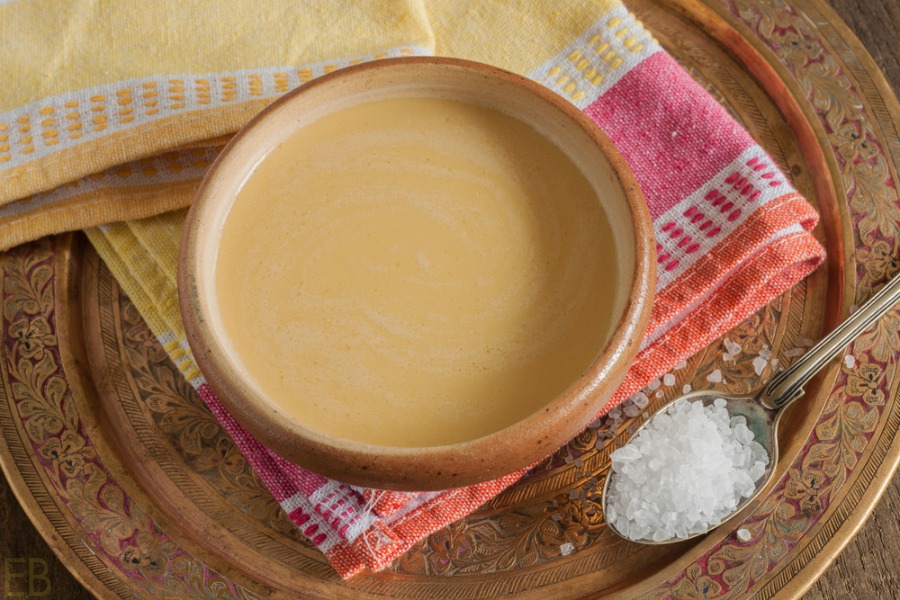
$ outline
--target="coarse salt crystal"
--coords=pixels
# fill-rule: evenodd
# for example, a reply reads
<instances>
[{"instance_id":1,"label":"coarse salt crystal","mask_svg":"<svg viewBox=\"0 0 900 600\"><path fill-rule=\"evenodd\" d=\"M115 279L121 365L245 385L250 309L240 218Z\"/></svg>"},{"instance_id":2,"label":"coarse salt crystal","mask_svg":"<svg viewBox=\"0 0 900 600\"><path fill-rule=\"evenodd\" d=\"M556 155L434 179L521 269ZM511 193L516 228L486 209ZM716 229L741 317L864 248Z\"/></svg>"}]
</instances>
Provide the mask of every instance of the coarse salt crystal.
<instances>
[{"instance_id":1,"label":"coarse salt crystal","mask_svg":"<svg viewBox=\"0 0 900 600\"><path fill-rule=\"evenodd\" d=\"M756 441L743 416L730 417L725 399L717 398L712 405L704 406L702 402L679 402L654 417L637 436L611 454L612 472L606 499L607 521L627 538L662 541L704 532L730 515L742 498L749 497L755 489L755 484L765 473L769 460L766 450Z\"/></svg>"},{"instance_id":2,"label":"coarse salt crystal","mask_svg":"<svg viewBox=\"0 0 900 600\"><path fill-rule=\"evenodd\" d=\"M639 392L633 396L632 395L632 400L635 406L642 409L646 407L649 403L649 397L643 393Z\"/></svg>"},{"instance_id":3,"label":"coarse salt crystal","mask_svg":"<svg viewBox=\"0 0 900 600\"><path fill-rule=\"evenodd\" d=\"M560 552L562 556L567 556L571 554L574 550L574 545L568 542L560 545Z\"/></svg>"},{"instance_id":4,"label":"coarse salt crystal","mask_svg":"<svg viewBox=\"0 0 900 600\"><path fill-rule=\"evenodd\" d=\"M739 354L741 353L742 349L741 345L726 338L722 341L726 351L724 356L725 360L731 360Z\"/></svg>"},{"instance_id":5,"label":"coarse salt crystal","mask_svg":"<svg viewBox=\"0 0 900 600\"><path fill-rule=\"evenodd\" d=\"M757 356L752 362L756 375L761 375L767 364L767 360L761 356Z\"/></svg>"}]
</instances>

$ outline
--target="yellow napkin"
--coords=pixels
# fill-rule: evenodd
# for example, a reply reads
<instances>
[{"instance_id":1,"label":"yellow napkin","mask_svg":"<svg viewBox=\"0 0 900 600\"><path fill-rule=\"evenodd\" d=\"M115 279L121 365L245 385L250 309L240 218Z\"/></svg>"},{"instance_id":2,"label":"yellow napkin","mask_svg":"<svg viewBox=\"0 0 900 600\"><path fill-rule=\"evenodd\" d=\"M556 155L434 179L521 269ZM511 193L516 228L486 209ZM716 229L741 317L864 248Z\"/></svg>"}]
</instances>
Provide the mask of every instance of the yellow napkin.
<instances>
[{"instance_id":1,"label":"yellow napkin","mask_svg":"<svg viewBox=\"0 0 900 600\"><path fill-rule=\"evenodd\" d=\"M349 64L390 56L432 53L433 37L423 3L412 0L387 0L350 3L259 0L250 3L123 0L32 0L0 3L0 39L4 40L0 71L6 75L0 90L0 249L49 234L114 221L150 216L188 205L199 179L227 138L274 98L310 79Z\"/></svg>"},{"instance_id":2,"label":"yellow napkin","mask_svg":"<svg viewBox=\"0 0 900 600\"><path fill-rule=\"evenodd\" d=\"M252 3L119 0L32 1L0 3L0 35L8 47L0 56L0 71L8 75L0 89L0 250L55 232L74 230L106 222L141 218L187 206L206 168L230 136L273 99L313 78L354 63L388 57L422 54L450 55L488 62L521 73L529 73L549 57L534 50L536 40L542 48L564 47L573 35L615 4L607 0L589 1L569 0L543 4L525 0L486 3L451 0L365 0L360 2L259 0Z\"/></svg>"}]
</instances>

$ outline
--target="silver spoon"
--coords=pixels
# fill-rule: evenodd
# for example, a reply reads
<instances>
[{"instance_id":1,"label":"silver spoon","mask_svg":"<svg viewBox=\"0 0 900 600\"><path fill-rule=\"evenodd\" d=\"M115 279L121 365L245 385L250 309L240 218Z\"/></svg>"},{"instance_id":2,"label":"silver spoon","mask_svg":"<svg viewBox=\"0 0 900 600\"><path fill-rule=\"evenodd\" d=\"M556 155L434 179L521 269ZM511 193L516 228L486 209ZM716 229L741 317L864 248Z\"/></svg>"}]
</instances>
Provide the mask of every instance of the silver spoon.
<instances>
[{"instance_id":1,"label":"silver spoon","mask_svg":"<svg viewBox=\"0 0 900 600\"><path fill-rule=\"evenodd\" d=\"M681 396L663 406L632 435L632 440L659 414L668 410L673 404L683 401L702 401L704 406L711 404L718 398L724 398L727 402L727 409L731 417L742 415L746 418L747 426L754 434L754 440L763 446L769 455L769 463L763 475L757 480L755 490L750 496L741 500L731 514L720 521L725 522L741 510L765 489L773 478L778 460L777 426L784 409L804 393L804 385L833 358L860 334L895 305L900 298L900 276L896 276L873 297L787 369L777 372L756 396L744 397L712 391L696 391ZM660 541L646 539L632 540L617 530L613 524L607 521L609 528L618 535L633 542L658 545L679 542L705 534L719 525L710 526L708 530L685 537L676 537ZM607 491L615 473L610 469L603 488L601 501L603 514L607 514Z\"/></svg>"}]
</instances>

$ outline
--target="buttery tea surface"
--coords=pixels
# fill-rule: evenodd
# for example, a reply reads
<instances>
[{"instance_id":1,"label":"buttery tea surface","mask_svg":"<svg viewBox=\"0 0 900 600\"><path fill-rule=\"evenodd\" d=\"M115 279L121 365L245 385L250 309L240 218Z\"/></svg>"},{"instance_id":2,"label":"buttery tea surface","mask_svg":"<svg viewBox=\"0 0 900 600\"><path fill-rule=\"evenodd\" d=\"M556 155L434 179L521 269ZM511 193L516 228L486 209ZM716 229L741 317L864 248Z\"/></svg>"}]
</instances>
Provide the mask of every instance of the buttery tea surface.
<instances>
[{"instance_id":1,"label":"buttery tea surface","mask_svg":"<svg viewBox=\"0 0 900 600\"><path fill-rule=\"evenodd\" d=\"M564 153L528 125L495 110L448 99L410 97L369 102L329 114L295 132L262 160L239 191L222 229L215 274L217 307L232 355L264 394L311 428L356 441L391 446L431 446L462 442L497 431L540 409L573 382L601 350L610 332L617 272L612 236L601 205L586 178Z\"/></svg>"}]
</instances>

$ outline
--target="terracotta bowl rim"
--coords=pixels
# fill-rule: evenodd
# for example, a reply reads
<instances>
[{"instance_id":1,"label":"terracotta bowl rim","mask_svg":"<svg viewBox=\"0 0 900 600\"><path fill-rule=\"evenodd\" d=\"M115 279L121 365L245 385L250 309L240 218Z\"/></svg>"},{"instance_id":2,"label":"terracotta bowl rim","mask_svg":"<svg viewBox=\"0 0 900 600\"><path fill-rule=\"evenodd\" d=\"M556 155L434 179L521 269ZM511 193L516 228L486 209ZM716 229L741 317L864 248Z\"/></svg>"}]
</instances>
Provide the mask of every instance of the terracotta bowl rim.
<instances>
[{"instance_id":1,"label":"terracotta bowl rim","mask_svg":"<svg viewBox=\"0 0 900 600\"><path fill-rule=\"evenodd\" d=\"M288 92L264 109L234 136L210 167L202 181L189 212L182 235L177 276L179 304L189 345L206 381L238 423L279 455L312 471L351 484L374 488L413 491L442 490L488 481L531 466L577 435L596 417L624 377L639 348L649 320L656 278L655 242L652 221L637 180L611 141L582 111L552 91L527 78L493 66L467 60L439 57L400 57L360 64L327 74ZM428 70L458 69L529 91L548 105L548 110L559 110L589 136L602 151L623 190L635 242L634 274L627 305L604 349L579 378L541 410L501 430L473 440L449 445L411 448L378 446L330 436L286 419L265 397L256 397L214 342L202 307L197 280L199 218L208 203L208 192L227 156L241 146L249 132L292 99L313 89L378 69L392 69L400 65L421 69L424 77ZM601 387L606 393L594 396Z\"/></svg>"}]
</instances>

